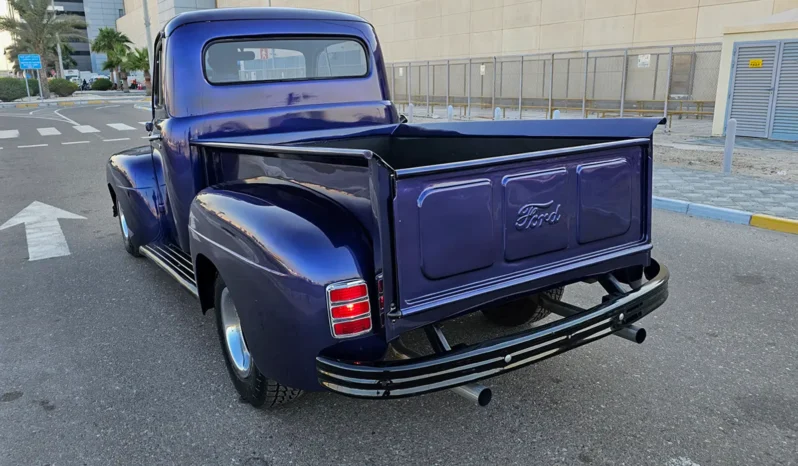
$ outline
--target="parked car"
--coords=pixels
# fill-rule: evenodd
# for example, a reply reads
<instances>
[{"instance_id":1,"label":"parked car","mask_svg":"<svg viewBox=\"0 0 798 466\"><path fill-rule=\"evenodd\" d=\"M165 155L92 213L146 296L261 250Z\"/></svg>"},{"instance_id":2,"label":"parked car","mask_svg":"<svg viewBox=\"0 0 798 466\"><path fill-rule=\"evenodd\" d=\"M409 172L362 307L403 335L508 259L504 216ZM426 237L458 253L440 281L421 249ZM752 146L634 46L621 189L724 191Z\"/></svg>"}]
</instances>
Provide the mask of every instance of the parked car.
<instances>
[{"instance_id":1,"label":"parked car","mask_svg":"<svg viewBox=\"0 0 798 466\"><path fill-rule=\"evenodd\" d=\"M230 9L185 12L168 22L156 38L149 145L114 154L107 163L107 181L125 249L134 256L145 255L199 300L199 310L215 312L221 348L232 381L242 398L256 406L275 406L296 398L303 390L323 390L363 399L391 399L450 389L484 406L492 391L475 382L520 368L611 335L642 343L646 331L632 325L667 300L668 269L651 258L652 136L659 119L565 120L404 124L391 100L382 52L373 27L361 18L347 14L303 9ZM490 322L516 328L509 336L451 347L440 326L444 321L480 310ZM606 298L585 309L562 301L564 285L584 281L599 284ZM435 354L421 355L408 348L401 337L418 328L426 333ZM528 326L551 313L563 318L542 325Z\"/></svg>"}]
</instances>

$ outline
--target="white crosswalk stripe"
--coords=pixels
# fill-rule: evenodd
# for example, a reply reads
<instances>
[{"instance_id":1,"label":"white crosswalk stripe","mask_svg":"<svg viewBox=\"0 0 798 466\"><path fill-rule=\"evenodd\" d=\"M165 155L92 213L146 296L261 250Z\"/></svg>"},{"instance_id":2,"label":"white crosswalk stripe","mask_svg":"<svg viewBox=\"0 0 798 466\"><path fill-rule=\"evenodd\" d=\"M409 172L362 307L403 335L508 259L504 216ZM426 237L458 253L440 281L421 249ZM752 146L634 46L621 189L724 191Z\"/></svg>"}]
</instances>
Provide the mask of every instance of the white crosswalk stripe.
<instances>
[{"instance_id":1,"label":"white crosswalk stripe","mask_svg":"<svg viewBox=\"0 0 798 466\"><path fill-rule=\"evenodd\" d=\"M99 130L91 126L87 125L79 125L72 127L81 133L92 133L99 132Z\"/></svg>"},{"instance_id":2,"label":"white crosswalk stripe","mask_svg":"<svg viewBox=\"0 0 798 466\"><path fill-rule=\"evenodd\" d=\"M17 130L0 130L0 139L6 139L15 138L19 136L19 131Z\"/></svg>"},{"instance_id":3,"label":"white crosswalk stripe","mask_svg":"<svg viewBox=\"0 0 798 466\"><path fill-rule=\"evenodd\" d=\"M62 133L53 127L46 127L44 128L37 128L37 130L41 136L50 136L59 135Z\"/></svg>"},{"instance_id":4,"label":"white crosswalk stripe","mask_svg":"<svg viewBox=\"0 0 798 466\"><path fill-rule=\"evenodd\" d=\"M131 126L121 123L111 123L106 125L110 127L120 131L124 131L135 130L135 128Z\"/></svg>"},{"instance_id":5,"label":"white crosswalk stripe","mask_svg":"<svg viewBox=\"0 0 798 466\"><path fill-rule=\"evenodd\" d=\"M140 121L142 122L137 122L142 125L147 125L145 124L149 123L149 121Z\"/></svg>"}]
</instances>

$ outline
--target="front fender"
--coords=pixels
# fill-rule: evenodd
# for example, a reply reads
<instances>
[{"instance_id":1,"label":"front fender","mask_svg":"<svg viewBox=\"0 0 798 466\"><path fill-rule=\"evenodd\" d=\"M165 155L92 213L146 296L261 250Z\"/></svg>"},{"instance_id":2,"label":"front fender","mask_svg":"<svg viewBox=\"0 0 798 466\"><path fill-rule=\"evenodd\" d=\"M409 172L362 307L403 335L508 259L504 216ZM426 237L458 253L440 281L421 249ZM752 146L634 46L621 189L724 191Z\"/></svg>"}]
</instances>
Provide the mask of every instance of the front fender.
<instances>
[{"instance_id":1,"label":"front fender","mask_svg":"<svg viewBox=\"0 0 798 466\"><path fill-rule=\"evenodd\" d=\"M191 206L189 220L190 245L195 268L200 261L210 260L230 290L244 328L249 348L260 371L268 377L286 385L307 390L320 389L315 372L315 358L324 350L337 354L348 354L359 360L373 360L383 357L387 346L379 331L379 320L374 312L375 333L343 342L332 338L326 304L326 286L331 283L357 278L365 279L373 291L375 286L371 239L356 218L339 204L310 189L294 183L264 177L209 188L198 194ZM212 280L203 279L198 269L198 287L209 287ZM372 301L372 309L376 311L376 303Z\"/></svg>"},{"instance_id":2,"label":"front fender","mask_svg":"<svg viewBox=\"0 0 798 466\"><path fill-rule=\"evenodd\" d=\"M159 198L158 179L162 179L159 175L159 167L155 166L150 146L144 146L125 151L112 155L106 165L107 182L113 202L118 202L120 207L124 210L126 219L131 232L131 239L139 246L147 244L156 239L160 233L159 214ZM114 206L114 217L118 214Z\"/></svg>"}]
</instances>

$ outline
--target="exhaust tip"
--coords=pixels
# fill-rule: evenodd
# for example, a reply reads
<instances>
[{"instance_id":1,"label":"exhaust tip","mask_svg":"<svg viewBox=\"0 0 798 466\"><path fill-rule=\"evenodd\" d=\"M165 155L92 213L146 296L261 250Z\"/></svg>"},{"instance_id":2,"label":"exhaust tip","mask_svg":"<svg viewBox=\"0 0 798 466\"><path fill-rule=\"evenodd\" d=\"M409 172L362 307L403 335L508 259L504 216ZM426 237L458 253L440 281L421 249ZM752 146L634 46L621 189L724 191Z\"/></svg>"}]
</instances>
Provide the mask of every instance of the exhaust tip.
<instances>
[{"instance_id":1,"label":"exhaust tip","mask_svg":"<svg viewBox=\"0 0 798 466\"><path fill-rule=\"evenodd\" d=\"M477 402L479 406L484 407L488 405L492 399L492 391L490 388L486 388L481 391L478 397Z\"/></svg>"},{"instance_id":2,"label":"exhaust tip","mask_svg":"<svg viewBox=\"0 0 798 466\"><path fill-rule=\"evenodd\" d=\"M643 328L639 328L636 333L635 338L635 342L639 344L642 344L645 340L647 336L647 331Z\"/></svg>"}]
</instances>

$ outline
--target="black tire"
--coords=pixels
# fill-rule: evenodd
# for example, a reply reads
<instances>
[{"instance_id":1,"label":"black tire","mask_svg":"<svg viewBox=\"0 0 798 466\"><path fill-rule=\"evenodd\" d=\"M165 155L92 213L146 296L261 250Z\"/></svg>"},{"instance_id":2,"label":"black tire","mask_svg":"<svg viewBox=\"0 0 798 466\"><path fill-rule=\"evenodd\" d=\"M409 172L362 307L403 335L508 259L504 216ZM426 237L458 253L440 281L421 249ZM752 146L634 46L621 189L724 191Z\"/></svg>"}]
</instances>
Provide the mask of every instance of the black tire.
<instances>
[{"instance_id":1,"label":"black tire","mask_svg":"<svg viewBox=\"0 0 798 466\"><path fill-rule=\"evenodd\" d=\"M229 375L242 400L247 402L255 407L269 409L287 403L297 398L302 394L302 390L290 388L266 377L259 371L253 359L247 375L243 376L235 369L227 347L224 326L222 319L222 293L227 288L221 277L217 275L214 287L214 301L217 329L221 348Z\"/></svg>"},{"instance_id":2,"label":"black tire","mask_svg":"<svg viewBox=\"0 0 798 466\"><path fill-rule=\"evenodd\" d=\"M514 327L541 320L549 315L550 311L542 307L539 303L539 294L535 294L521 299L490 308L482 310L483 315L491 322L498 325L508 327ZM560 287L543 292L550 297L556 300L560 300L564 292L564 287Z\"/></svg>"},{"instance_id":3,"label":"black tire","mask_svg":"<svg viewBox=\"0 0 798 466\"><path fill-rule=\"evenodd\" d=\"M125 249L128 253L135 257L141 257L139 250L139 246L135 242L130 233L128 229L126 233L126 228L123 224L123 220L128 217L124 213L117 199L116 204L118 222L120 229L120 231Z\"/></svg>"}]
</instances>

